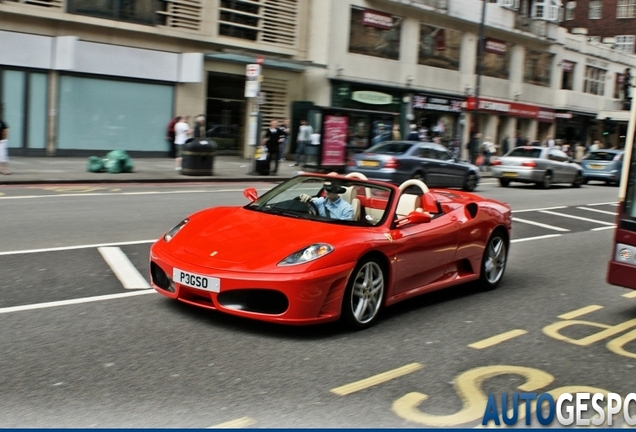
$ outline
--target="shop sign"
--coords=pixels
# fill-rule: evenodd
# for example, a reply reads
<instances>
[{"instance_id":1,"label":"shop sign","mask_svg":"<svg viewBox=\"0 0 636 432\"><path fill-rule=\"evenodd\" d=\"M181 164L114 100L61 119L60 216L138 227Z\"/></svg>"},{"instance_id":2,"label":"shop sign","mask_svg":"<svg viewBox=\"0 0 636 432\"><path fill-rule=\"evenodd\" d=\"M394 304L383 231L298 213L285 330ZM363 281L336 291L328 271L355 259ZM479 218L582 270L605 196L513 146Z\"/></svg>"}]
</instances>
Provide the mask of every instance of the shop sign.
<instances>
[{"instance_id":1,"label":"shop sign","mask_svg":"<svg viewBox=\"0 0 636 432\"><path fill-rule=\"evenodd\" d=\"M385 30L391 30L393 26L393 19L392 15L381 12L370 10L364 10L362 18L362 25L374 27Z\"/></svg>"},{"instance_id":2,"label":"shop sign","mask_svg":"<svg viewBox=\"0 0 636 432\"><path fill-rule=\"evenodd\" d=\"M346 165L346 150L348 130L348 117L340 115L326 115L324 119L323 128L322 151L322 157L321 164L325 166Z\"/></svg>"},{"instance_id":3,"label":"shop sign","mask_svg":"<svg viewBox=\"0 0 636 432\"><path fill-rule=\"evenodd\" d=\"M555 118L565 119L569 119L573 118L573 114L570 112L556 112L555 114Z\"/></svg>"},{"instance_id":4,"label":"shop sign","mask_svg":"<svg viewBox=\"0 0 636 432\"><path fill-rule=\"evenodd\" d=\"M392 95L380 92L372 91L354 91L352 94L351 99L355 101L367 104L376 105L385 105L390 104L394 101Z\"/></svg>"},{"instance_id":5,"label":"shop sign","mask_svg":"<svg viewBox=\"0 0 636 432\"><path fill-rule=\"evenodd\" d=\"M475 107L475 97L469 97L466 101L466 110L470 111L473 110L491 112L499 114L504 114L515 117L534 118L541 120L539 121L548 122L553 121L554 117L552 110L545 108L541 108L537 106L513 102L500 101L483 98L479 98L479 103L478 107Z\"/></svg>"},{"instance_id":6,"label":"shop sign","mask_svg":"<svg viewBox=\"0 0 636 432\"><path fill-rule=\"evenodd\" d=\"M460 100L456 100L438 97L434 97L420 94L413 95L413 109L417 109L435 111L439 111L460 113L462 109L461 102Z\"/></svg>"},{"instance_id":7,"label":"shop sign","mask_svg":"<svg viewBox=\"0 0 636 432\"><path fill-rule=\"evenodd\" d=\"M506 42L490 38L486 38L484 46L484 51L487 52L496 54L501 55L505 54L507 51L507 46Z\"/></svg>"}]
</instances>

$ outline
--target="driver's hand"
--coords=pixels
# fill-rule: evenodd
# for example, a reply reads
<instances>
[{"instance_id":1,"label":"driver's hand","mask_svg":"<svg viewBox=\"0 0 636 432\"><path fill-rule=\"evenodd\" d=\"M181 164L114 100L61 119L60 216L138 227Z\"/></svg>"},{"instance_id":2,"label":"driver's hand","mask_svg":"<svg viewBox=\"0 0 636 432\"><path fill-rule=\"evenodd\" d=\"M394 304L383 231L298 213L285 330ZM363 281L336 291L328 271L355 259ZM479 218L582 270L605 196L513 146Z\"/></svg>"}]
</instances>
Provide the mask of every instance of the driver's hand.
<instances>
[{"instance_id":1,"label":"driver's hand","mask_svg":"<svg viewBox=\"0 0 636 432\"><path fill-rule=\"evenodd\" d=\"M311 201L312 197L310 195L306 194L302 193L304 194L300 194L299 198L301 202L307 202Z\"/></svg>"}]
</instances>

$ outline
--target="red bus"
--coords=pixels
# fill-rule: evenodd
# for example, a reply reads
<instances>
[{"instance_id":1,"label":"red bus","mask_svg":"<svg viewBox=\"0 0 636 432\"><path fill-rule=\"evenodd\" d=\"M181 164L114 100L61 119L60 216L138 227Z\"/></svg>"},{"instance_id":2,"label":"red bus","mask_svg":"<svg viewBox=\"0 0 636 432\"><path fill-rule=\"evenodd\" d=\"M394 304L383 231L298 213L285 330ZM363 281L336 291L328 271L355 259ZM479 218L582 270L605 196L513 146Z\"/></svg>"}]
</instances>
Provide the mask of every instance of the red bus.
<instances>
[{"instance_id":1,"label":"red bus","mask_svg":"<svg viewBox=\"0 0 636 432\"><path fill-rule=\"evenodd\" d=\"M623 163L619 188L616 227L614 237L612 255L608 268L607 279L608 283L619 286L636 290L636 165L634 148L634 131L636 124L636 100L632 100L625 144L625 151L623 155Z\"/></svg>"}]
</instances>

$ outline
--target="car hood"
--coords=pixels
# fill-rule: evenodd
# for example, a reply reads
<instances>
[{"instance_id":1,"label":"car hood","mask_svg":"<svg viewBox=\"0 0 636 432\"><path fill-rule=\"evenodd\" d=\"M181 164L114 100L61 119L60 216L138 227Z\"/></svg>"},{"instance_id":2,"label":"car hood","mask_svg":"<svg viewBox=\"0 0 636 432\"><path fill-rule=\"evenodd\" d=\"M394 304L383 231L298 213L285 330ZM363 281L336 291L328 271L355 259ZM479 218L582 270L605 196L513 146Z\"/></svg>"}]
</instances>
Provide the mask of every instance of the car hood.
<instances>
[{"instance_id":1,"label":"car hood","mask_svg":"<svg viewBox=\"0 0 636 432\"><path fill-rule=\"evenodd\" d=\"M358 230L364 228L352 227L345 227L341 225L299 219L240 208L220 207L203 211L191 217L189 222L170 243L172 251L181 250L186 254L198 258L211 259L210 263L246 264L259 259L263 265L277 263L289 255L314 243L328 243L335 246L334 242L342 243L343 231L349 229Z\"/></svg>"}]
</instances>

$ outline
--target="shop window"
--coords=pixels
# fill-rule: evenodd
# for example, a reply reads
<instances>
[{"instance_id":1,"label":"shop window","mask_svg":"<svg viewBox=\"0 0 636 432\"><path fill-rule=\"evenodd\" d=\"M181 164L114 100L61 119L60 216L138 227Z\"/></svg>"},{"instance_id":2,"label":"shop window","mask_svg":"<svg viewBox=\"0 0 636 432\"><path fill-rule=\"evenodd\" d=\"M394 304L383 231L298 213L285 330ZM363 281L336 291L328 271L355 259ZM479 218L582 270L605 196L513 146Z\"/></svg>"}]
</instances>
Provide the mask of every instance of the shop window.
<instances>
[{"instance_id":1,"label":"shop window","mask_svg":"<svg viewBox=\"0 0 636 432\"><path fill-rule=\"evenodd\" d=\"M588 18L591 19L601 19L602 17L602 0L591 0L589 4L588 14Z\"/></svg>"},{"instance_id":2,"label":"shop window","mask_svg":"<svg viewBox=\"0 0 636 432\"><path fill-rule=\"evenodd\" d=\"M571 62L563 60L561 64L562 72L562 78L561 89L568 90L573 90L573 86L574 68L575 64Z\"/></svg>"},{"instance_id":3,"label":"shop window","mask_svg":"<svg viewBox=\"0 0 636 432\"><path fill-rule=\"evenodd\" d=\"M487 37L484 43L484 47L481 65L481 75L504 79L509 79L510 59L510 50L511 44L493 39Z\"/></svg>"},{"instance_id":4,"label":"shop window","mask_svg":"<svg viewBox=\"0 0 636 432\"><path fill-rule=\"evenodd\" d=\"M156 0L68 0L68 12L74 14L86 15L95 17L136 23L141 24L152 25L156 25L156 15L160 8L165 6L165 2Z\"/></svg>"},{"instance_id":5,"label":"shop window","mask_svg":"<svg viewBox=\"0 0 636 432\"><path fill-rule=\"evenodd\" d=\"M604 93L605 79L607 71L606 70L588 66L586 67L586 71L584 83L584 93L587 93L597 95L603 95Z\"/></svg>"},{"instance_id":6,"label":"shop window","mask_svg":"<svg viewBox=\"0 0 636 432\"><path fill-rule=\"evenodd\" d=\"M636 0L618 0L617 9L617 18L632 18L636 17Z\"/></svg>"},{"instance_id":7,"label":"shop window","mask_svg":"<svg viewBox=\"0 0 636 432\"><path fill-rule=\"evenodd\" d=\"M399 59L401 28L402 18L393 16L380 12L353 7L351 11L349 52L395 60Z\"/></svg>"},{"instance_id":8,"label":"shop window","mask_svg":"<svg viewBox=\"0 0 636 432\"><path fill-rule=\"evenodd\" d=\"M462 33L457 31L445 29L421 23L420 28L420 35L419 56L418 63L422 65L454 70L459 70L460 60L460 53Z\"/></svg>"},{"instance_id":9,"label":"shop window","mask_svg":"<svg viewBox=\"0 0 636 432\"><path fill-rule=\"evenodd\" d=\"M551 73L554 55L549 53L532 51L526 49L525 63L524 80L525 83L549 87L551 80Z\"/></svg>"}]
</instances>

